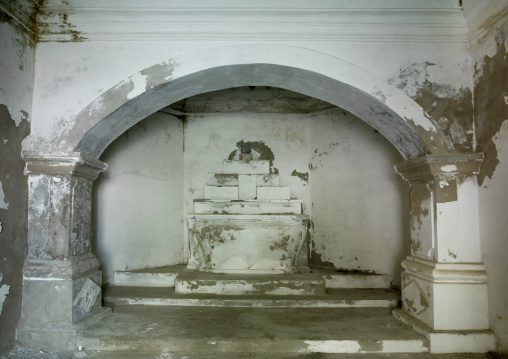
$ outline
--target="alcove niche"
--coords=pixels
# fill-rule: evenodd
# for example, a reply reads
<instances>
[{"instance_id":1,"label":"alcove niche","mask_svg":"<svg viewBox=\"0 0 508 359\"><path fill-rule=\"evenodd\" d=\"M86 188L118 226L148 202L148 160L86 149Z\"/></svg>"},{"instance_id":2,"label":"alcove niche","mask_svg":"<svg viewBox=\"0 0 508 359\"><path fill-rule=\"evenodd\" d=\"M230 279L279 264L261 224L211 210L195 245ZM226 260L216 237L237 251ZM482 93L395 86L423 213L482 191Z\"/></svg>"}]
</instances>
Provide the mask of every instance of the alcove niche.
<instances>
[{"instance_id":1,"label":"alcove niche","mask_svg":"<svg viewBox=\"0 0 508 359\"><path fill-rule=\"evenodd\" d=\"M213 181L213 175L220 172L222 161L228 159L242 142L248 142L272 160L273 170L278 172L281 186L290 186L291 196L303 200L304 213L311 217L310 266L334 268L339 271L368 272L390 275L394 286L400 285L400 262L410 253L408 187L392 167L404 160L396 148L377 131L351 113L323 101L280 88L251 86L205 93L179 101L154 113L132 127L116 139L99 158L110 166L94 184L93 201L93 248L102 265L104 284L112 283L114 271L161 267L185 263L187 258L187 229L186 216L194 211L193 200L204 198L204 187Z\"/></svg>"}]
</instances>

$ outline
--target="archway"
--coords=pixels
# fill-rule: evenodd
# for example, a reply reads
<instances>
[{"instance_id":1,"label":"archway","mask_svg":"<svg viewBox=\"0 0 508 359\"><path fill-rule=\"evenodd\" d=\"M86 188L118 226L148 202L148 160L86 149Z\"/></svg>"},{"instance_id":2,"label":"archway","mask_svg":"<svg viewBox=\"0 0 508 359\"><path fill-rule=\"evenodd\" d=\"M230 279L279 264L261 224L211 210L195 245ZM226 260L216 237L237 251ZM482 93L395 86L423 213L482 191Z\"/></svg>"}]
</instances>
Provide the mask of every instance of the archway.
<instances>
[{"instance_id":1,"label":"archway","mask_svg":"<svg viewBox=\"0 0 508 359\"><path fill-rule=\"evenodd\" d=\"M310 264L331 271L338 268L353 273L377 273L391 278L395 285L400 285L400 262L409 252L407 209L407 189L392 167L403 160L400 154L378 131L345 110L315 99L283 89L251 86L211 92L185 99L146 118L115 140L101 155L100 160L107 162L110 168L94 184L95 253L103 265L103 280L113 284L115 272L125 276L122 271L175 265L188 262L186 217L195 213L194 200L204 199L204 186L216 183L210 172L220 172L222 163L236 148L238 141L253 141L263 148L263 154L273 160L273 171L279 175L280 185L289 187L292 198L302 201L305 214L311 216L313 224ZM178 119L166 113L178 114Z\"/></svg>"},{"instance_id":2,"label":"archway","mask_svg":"<svg viewBox=\"0 0 508 359\"><path fill-rule=\"evenodd\" d=\"M240 86L273 86L301 93L331 103L352 113L368 123L382 134L397 148L404 158L413 158L429 153L443 153L453 150L453 146L424 112L407 94L374 74L345 61L319 52L292 46L258 45L239 45L212 48L192 53L154 65L135 74L103 93L76 115L69 123L61 134L45 144L36 144L35 148L41 148L41 152L81 152L96 158L119 135L146 116L167 105L187 97L206 92Z\"/></svg>"}]
</instances>

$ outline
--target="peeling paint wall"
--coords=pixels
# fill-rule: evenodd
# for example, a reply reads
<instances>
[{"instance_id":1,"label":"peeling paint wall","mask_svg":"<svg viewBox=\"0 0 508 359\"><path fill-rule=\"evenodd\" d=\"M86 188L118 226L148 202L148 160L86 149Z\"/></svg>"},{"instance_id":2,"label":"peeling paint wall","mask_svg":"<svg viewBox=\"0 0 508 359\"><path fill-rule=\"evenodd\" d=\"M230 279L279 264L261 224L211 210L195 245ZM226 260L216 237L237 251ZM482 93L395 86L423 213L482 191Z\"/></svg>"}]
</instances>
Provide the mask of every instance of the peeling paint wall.
<instances>
[{"instance_id":1,"label":"peeling paint wall","mask_svg":"<svg viewBox=\"0 0 508 359\"><path fill-rule=\"evenodd\" d=\"M500 1L493 1L490 5L499 4L500 8L491 16L484 19L479 23L471 20L474 35L471 40L470 45L474 74L474 116L478 146L477 150L484 153L485 159L478 177L480 233L483 257L488 274L489 314L490 324L498 339L498 351L508 352L508 289L506 283L506 273L508 273L508 263L505 258L508 253L508 224L506 217L508 210L508 193L507 189L508 169L508 87L507 83L508 73L508 5ZM464 5L473 9L480 4L468 1Z\"/></svg>"},{"instance_id":2,"label":"peeling paint wall","mask_svg":"<svg viewBox=\"0 0 508 359\"><path fill-rule=\"evenodd\" d=\"M24 163L21 157L21 150L27 146L30 131L31 109L31 102L33 87L34 48L30 36L21 32L17 22L0 7L0 78L0 264L0 354L14 345L15 329L21 313L22 267L26 256L27 244L27 179L24 173Z\"/></svg>"},{"instance_id":3,"label":"peeling paint wall","mask_svg":"<svg viewBox=\"0 0 508 359\"><path fill-rule=\"evenodd\" d=\"M454 81L449 78L448 69L438 64L430 62L419 62L401 66L399 75L391 78L389 82L403 90L422 107L427 115L444 135L450 140L454 150L461 152L470 152L474 149L473 112L472 93L469 84L451 85ZM463 60L456 65L466 73L469 61Z\"/></svg>"},{"instance_id":4,"label":"peeling paint wall","mask_svg":"<svg viewBox=\"0 0 508 359\"><path fill-rule=\"evenodd\" d=\"M109 146L100 159L109 164L109 169L99 177L94 186L94 241L93 245L94 251L102 264L104 283L111 282L114 271L119 270L154 267L181 263L183 259L183 153L183 122L171 115L160 113L155 113L128 130Z\"/></svg>"},{"instance_id":5,"label":"peeling paint wall","mask_svg":"<svg viewBox=\"0 0 508 359\"><path fill-rule=\"evenodd\" d=\"M336 268L347 271L362 271L391 274L393 284L400 285L400 262L409 252L408 186L393 172L393 165L402 161L401 156L382 135L347 112L337 111L312 119L310 139L309 181L311 185L313 230L311 260L313 265Z\"/></svg>"}]
</instances>

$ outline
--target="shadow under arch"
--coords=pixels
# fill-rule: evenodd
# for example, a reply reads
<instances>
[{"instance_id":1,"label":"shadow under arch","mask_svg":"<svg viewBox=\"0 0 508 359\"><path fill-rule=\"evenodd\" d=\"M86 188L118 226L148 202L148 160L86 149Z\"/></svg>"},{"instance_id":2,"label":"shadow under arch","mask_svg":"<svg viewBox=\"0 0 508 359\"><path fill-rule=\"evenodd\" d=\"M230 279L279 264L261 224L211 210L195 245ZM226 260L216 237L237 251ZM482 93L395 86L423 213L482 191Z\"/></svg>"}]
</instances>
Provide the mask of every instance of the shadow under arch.
<instances>
[{"instance_id":1,"label":"shadow under arch","mask_svg":"<svg viewBox=\"0 0 508 359\"><path fill-rule=\"evenodd\" d=\"M446 153L454 149L449 141L426 115L421 107L402 91L370 72L338 58L315 51L292 46L270 45L232 45L202 50L165 62L154 65L135 74L102 94L77 114L56 141L52 151L76 151L98 158L111 142L131 126L158 110L179 100L199 94L228 88L246 86L266 86L277 87L301 93L330 103L351 112L384 135L397 149L406 160L426 154Z\"/></svg>"}]
</instances>

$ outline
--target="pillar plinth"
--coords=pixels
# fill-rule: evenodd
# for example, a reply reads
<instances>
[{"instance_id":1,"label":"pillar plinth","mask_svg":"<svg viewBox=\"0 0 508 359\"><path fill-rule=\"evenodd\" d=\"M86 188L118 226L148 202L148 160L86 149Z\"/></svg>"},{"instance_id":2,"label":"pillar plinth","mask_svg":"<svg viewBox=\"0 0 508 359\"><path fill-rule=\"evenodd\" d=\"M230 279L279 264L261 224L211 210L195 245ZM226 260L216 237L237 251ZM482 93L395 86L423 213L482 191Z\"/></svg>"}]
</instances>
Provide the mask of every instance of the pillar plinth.
<instances>
[{"instance_id":1,"label":"pillar plinth","mask_svg":"<svg viewBox=\"0 0 508 359\"><path fill-rule=\"evenodd\" d=\"M402 309L394 313L397 317L429 337L432 352L459 352L463 351L482 352L494 349L494 338L489 330L487 290L487 276L482 260L479 236L478 215L477 184L476 178L483 158L482 154L450 154L442 156L430 155L416 158L397 165L395 169L410 185L410 211L411 255L402 262Z\"/></svg>"},{"instance_id":2,"label":"pillar plinth","mask_svg":"<svg viewBox=\"0 0 508 359\"><path fill-rule=\"evenodd\" d=\"M107 164L79 153L43 155L25 152L23 156L25 160L28 177L29 196L28 203L28 249L23 274L22 316L17 332L17 340L27 346L54 347L61 348L63 336L72 333L77 323L101 313L102 274L99 269L100 263L92 253L91 246L91 210L92 184L99 174L107 168Z\"/></svg>"}]
</instances>

